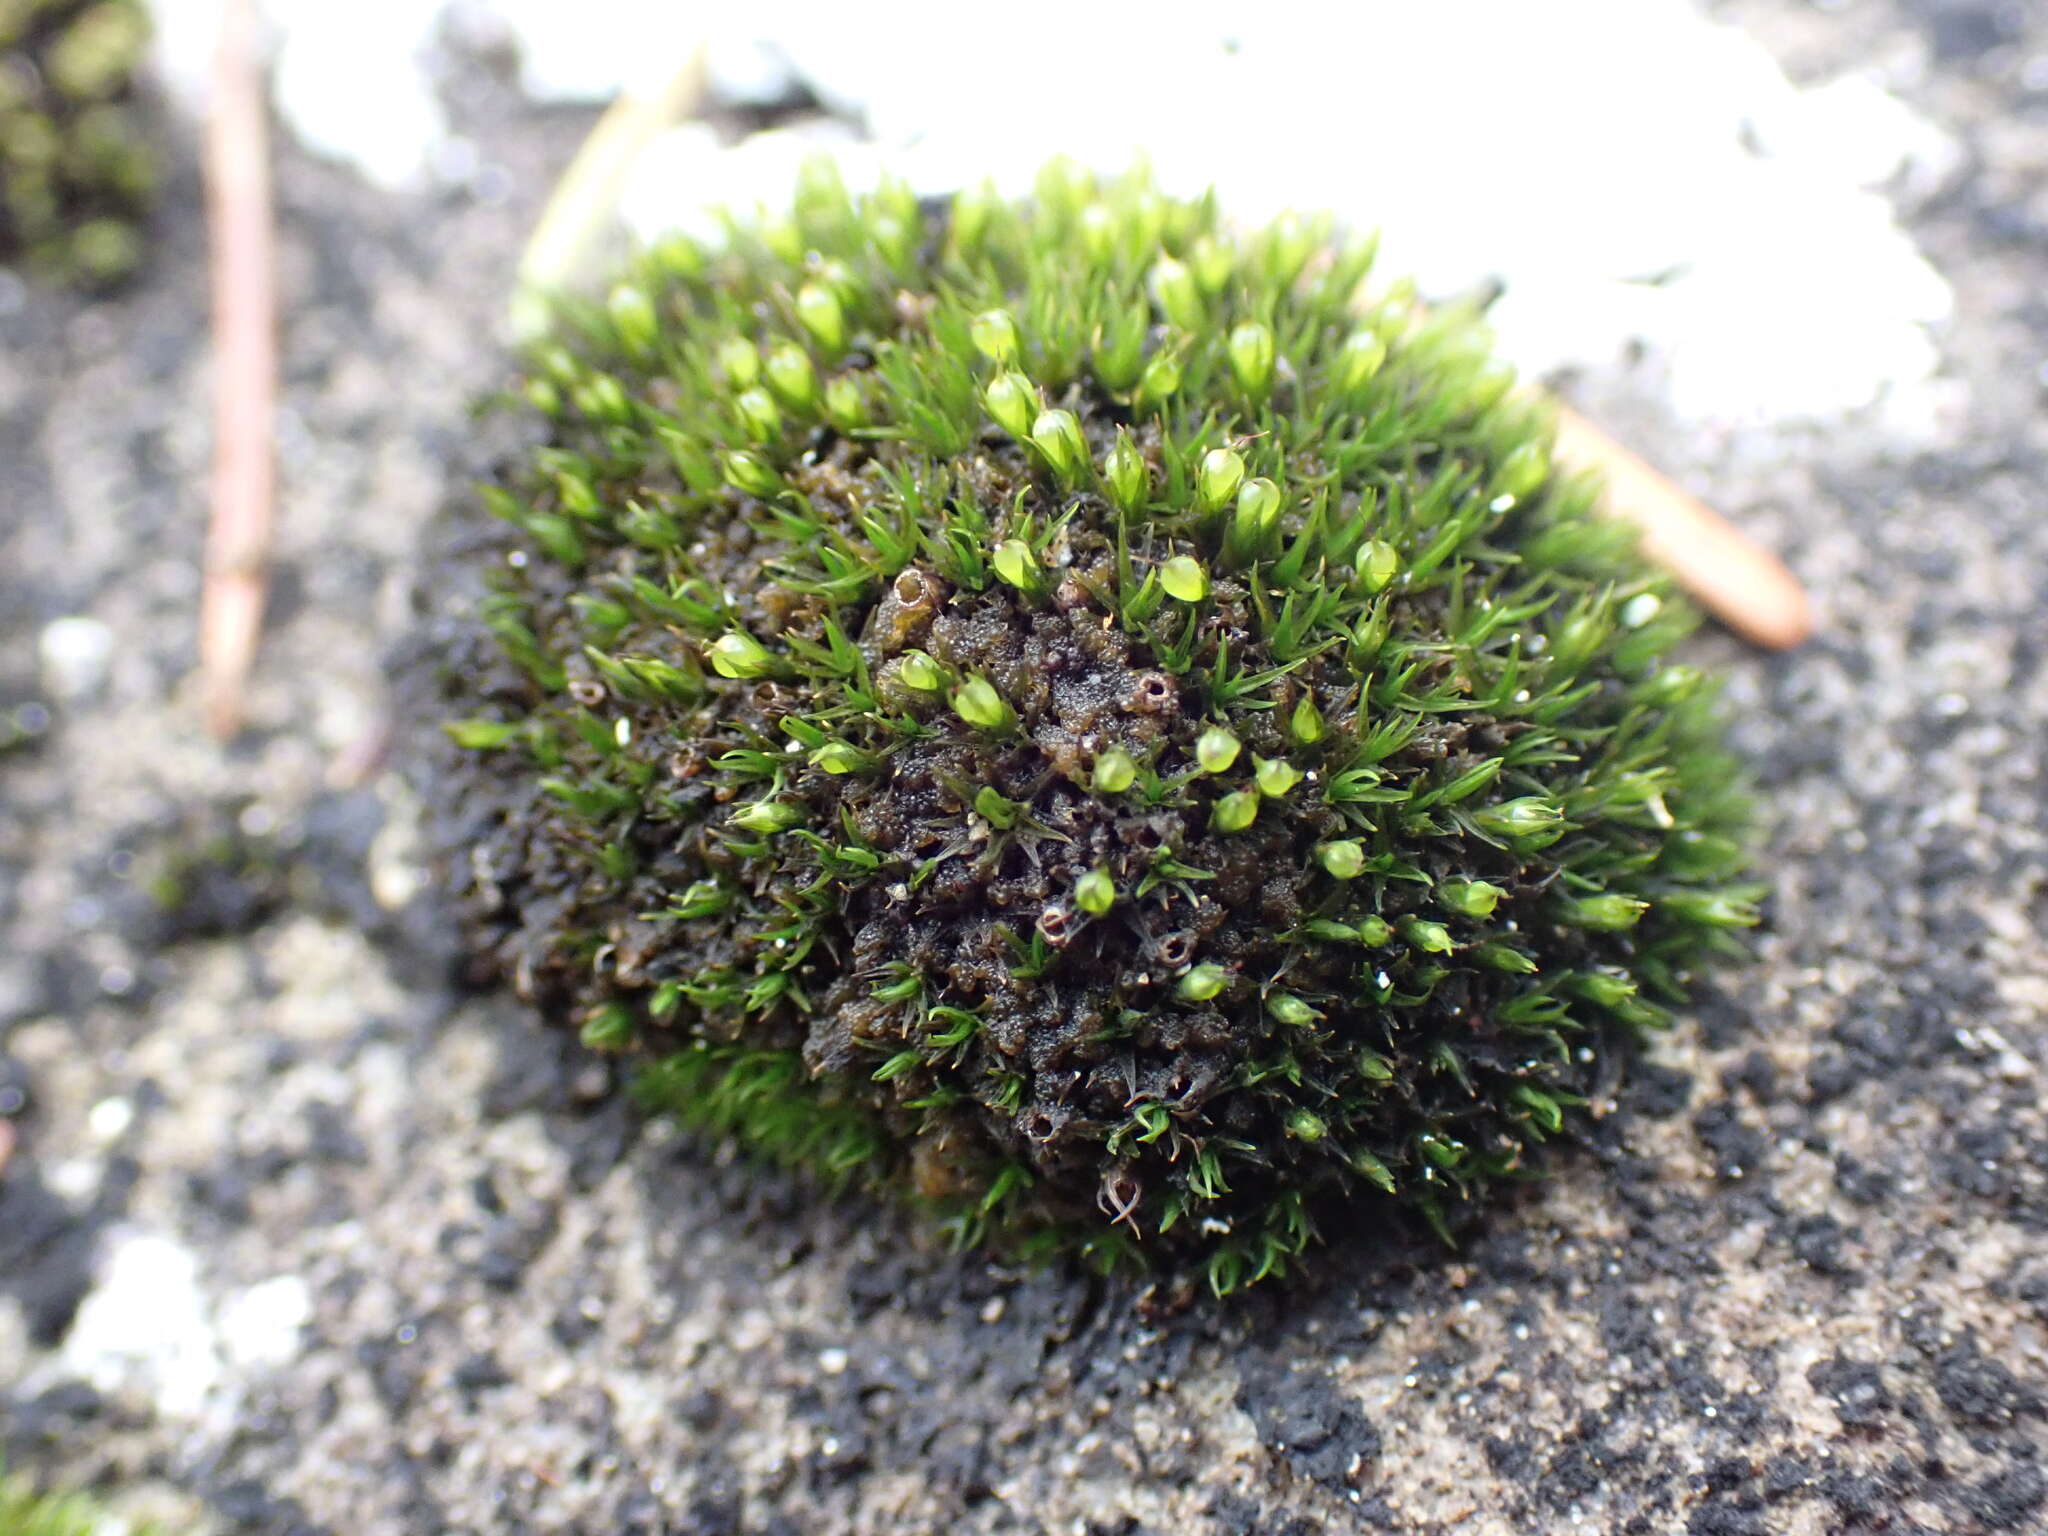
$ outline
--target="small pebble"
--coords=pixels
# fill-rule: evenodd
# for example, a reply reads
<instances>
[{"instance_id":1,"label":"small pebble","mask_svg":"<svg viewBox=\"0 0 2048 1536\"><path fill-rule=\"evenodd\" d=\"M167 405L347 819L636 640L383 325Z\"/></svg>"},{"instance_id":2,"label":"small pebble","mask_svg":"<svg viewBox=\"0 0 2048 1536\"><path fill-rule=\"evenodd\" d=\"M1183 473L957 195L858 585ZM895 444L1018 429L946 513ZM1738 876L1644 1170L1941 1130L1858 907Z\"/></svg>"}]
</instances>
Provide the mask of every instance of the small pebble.
<instances>
[{"instance_id":1,"label":"small pebble","mask_svg":"<svg viewBox=\"0 0 2048 1536\"><path fill-rule=\"evenodd\" d=\"M135 1114L133 1103L125 1097L111 1096L96 1102L88 1113L88 1127L94 1137L102 1142L111 1142L120 1138L133 1123Z\"/></svg>"},{"instance_id":2,"label":"small pebble","mask_svg":"<svg viewBox=\"0 0 2048 1536\"><path fill-rule=\"evenodd\" d=\"M38 652L44 689L59 698L67 701L81 699L97 691L106 679L115 642L112 630L98 619L76 615L59 618L44 626L38 638Z\"/></svg>"}]
</instances>

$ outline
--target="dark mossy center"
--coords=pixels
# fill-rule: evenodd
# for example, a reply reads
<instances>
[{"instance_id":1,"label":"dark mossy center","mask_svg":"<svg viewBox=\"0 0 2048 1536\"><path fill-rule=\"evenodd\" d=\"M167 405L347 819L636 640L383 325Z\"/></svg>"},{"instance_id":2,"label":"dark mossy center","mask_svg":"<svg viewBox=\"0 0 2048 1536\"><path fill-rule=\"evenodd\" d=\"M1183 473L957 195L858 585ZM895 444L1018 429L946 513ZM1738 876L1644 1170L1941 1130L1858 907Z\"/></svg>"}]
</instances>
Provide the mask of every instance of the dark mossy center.
<instances>
[{"instance_id":1,"label":"dark mossy center","mask_svg":"<svg viewBox=\"0 0 2048 1536\"><path fill-rule=\"evenodd\" d=\"M545 438L484 495L508 530L496 593L479 608L504 664L447 680L468 762L454 779L479 835L457 877L491 957L594 1047L637 1053L653 1101L769 1154L935 1204L962 1236L1198 1263L1219 1291L1286 1268L1347 1203L1368 1223L1405 1202L1438 1221L1581 1114L1722 931L1754 920L1709 685L1668 654L1692 621L1593 506L1593 488L1552 473L1541 406L1514 388L1467 312L1421 313L1399 284L1362 299L1371 248L1301 220L1237 236L1209 208L1055 167L1023 206L972 193L934 211L895 187L856 201L826 175L808 179L789 215L734 225L719 247L671 239L536 352L521 397Z\"/></svg>"}]
</instances>

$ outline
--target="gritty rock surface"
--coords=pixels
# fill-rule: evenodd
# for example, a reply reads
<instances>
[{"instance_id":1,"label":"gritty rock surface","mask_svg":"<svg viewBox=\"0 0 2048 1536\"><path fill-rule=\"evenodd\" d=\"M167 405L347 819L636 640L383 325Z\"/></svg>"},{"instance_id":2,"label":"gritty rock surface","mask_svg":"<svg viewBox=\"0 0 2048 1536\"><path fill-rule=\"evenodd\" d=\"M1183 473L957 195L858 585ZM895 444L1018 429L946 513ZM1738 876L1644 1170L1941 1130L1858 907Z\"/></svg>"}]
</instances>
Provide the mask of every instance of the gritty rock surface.
<instances>
[{"instance_id":1,"label":"gritty rock surface","mask_svg":"<svg viewBox=\"0 0 2048 1536\"><path fill-rule=\"evenodd\" d=\"M1760 29L1793 68L1883 65L1968 148L1971 170L1913 218L1960 304L1945 346L1968 409L1952 443L1903 455L1870 430L1726 444L1671 433L1645 380L1586 379L1581 394L1788 556L1819 597L1824 637L1789 658L1706 637L1698 657L1727 667L1766 816L1775 896L1759 955L1658 1047L1586 1149L1455 1255L1352 1233L1316 1286L1221 1309L936 1253L886 1211L836 1204L634 1119L597 1066L500 997L472 996L420 867L420 815L400 772L374 764L385 713L384 658L410 627L415 544L471 434L463 403L497 377L491 330L532 197L572 150L584 120L526 112L481 82L450 109L503 164L465 190L398 200L288 154L280 169L289 316L279 563L248 736L223 753L201 737L190 678L207 426L197 188L172 188L145 284L99 305L32 291L0 325L0 1104L18 1142L0 1178L0 1431L9 1461L232 1532L1216 1532L2030 1532L2048 1523L2048 518L2041 516L2048 147L2048 27L2022 7L1909 0L1831 12L1749 0L1724 12ZM92 691L59 698L42 673L38 636L72 616L105 624L116 642ZM154 1359L132 1317L136 1257L179 1276L174 1359Z\"/></svg>"}]
</instances>

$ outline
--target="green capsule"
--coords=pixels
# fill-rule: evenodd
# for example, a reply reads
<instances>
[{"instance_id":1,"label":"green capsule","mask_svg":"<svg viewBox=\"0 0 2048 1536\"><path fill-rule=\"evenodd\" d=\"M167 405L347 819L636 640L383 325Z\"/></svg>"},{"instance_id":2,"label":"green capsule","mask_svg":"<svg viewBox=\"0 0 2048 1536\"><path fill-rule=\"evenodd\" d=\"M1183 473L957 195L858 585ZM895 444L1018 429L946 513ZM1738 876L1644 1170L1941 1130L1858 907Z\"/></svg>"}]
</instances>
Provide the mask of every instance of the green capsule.
<instances>
[{"instance_id":1,"label":"green capsule","mask_svg":"<svg viewBox=\"0 0 2048 1536\"><path fill-rule=\"evenodd\" d=\"M977 791L973 803L974 810L996 830L1009 830L1016 825L1021 815L1021 807L990 786L984 785Z\"/></svg>"},{"instance_id":2,"label":"green capsule","mask_svg":"<svg viewBox=\"0 0 2048 1536\"><path fill-rule=\"evenodd\" d=\"M1560 899L1556 904L1559 919L1567 925L1593 931L1623 931L1634 927L1649 908L1649 902L1617 893L1599 893L1594 895Z\"/></svg>"},{"instance_id":3,"label":"green capsule","mask_svg":"<svg viewBox=\"0 0 2048 1536\"><path fill-rule=\"evenodd\" d=\"M1211 726L1202 732L1196 743L1195 750L1196 760L1204 773L1219 774L1230 769L1239 756L1241 744L1237 736L1223 726Z\"/></svg>"},{"instance_id":4,"label":"green capsule","mask_svg":"<svg viewBox=\"0 0 2048 1536\"><path fill-rule=\"evenodd\" d=\"M1183 381L1183 370L1180 358L1173 352L1161 351L1147 364L1141 376L1136 394L1136 403L1142 406L1155 406L1171 398L1179 392Z\"/></svg>"},{"instance_id":5,"label":"green capsule","mask_svg":"<svg viewBox=\"0 0 2048 1536\"><path fill-rule=\"evenodd\" d=\"M1231 557L1239 561L1251 561L1271 547L1278 529L1282 503L1281 491L1272 480L1262 477L1246 480L1238 491L1235 510L1226 542Z\"/></svg>"},{"instance_id":6,"label":"green capsule","mask_svg":"<svg viewBox=\"0 0 2048 1536\"><path fill-rule=\"evenodd\" d=\"M1355 936L1358 942L1368 947L1383 947L1391 941L1394 935L1393 927L1384 919L1376 915L1369 915L1355 920Z\"/></svg>"},{"instance_id":7,"label":"green capsule","mask_svg":"<svg viewBox=\"0 0 2048 1536\"><path fill-rule=\"evenodd\" d=\"M1260 322L1248 322L1235 328L1227 339L1226 352L1232 374L1241 390L1255 403L1263 402L1271 392L1276 369L1276 340L1270 327Z\"/></svg>"},{"instance_id":8,"label":"green capsule","mask_svg":"<svg viewBox=\"0 0 2048 1536\"><path fill-rule=\"evenodd\" d=\"M824 388L823 409L827 420L839 431L849 433L870 424L866 399L858 382L851 376L834 377Z\"/></svg>"},{"instance_id":9,"label":"green capsule","mask_svg":"<svg viewBox=\"0 0 2048 1536\"><path fill-rule=\"evenodd\" d=\"M726 483L748 494L765 499L779 495L784 488L781 476L767 461L752 453L743 450L720 454L721 469Z\"/></svg>"},{"instance_id":10,"label":"green capsule","mask_svg":"<svg viewBox=\"0 0 2048 1536\"><path fill-rule=\"evenodd\" d=\"M1176 994L1182 1001L1195 1002L1209 1001L1221 993L1229 981L1228 971L1221 965L1206 962L1192 967L1181 978L1176 988Z\"/></svg>"},{"instance_id":11,"label":"green capsule","mask_svg":"<svg viewBox=\"0 0 2048 1536\"><path fill-rule=\"evenodd\" d=\"M1321 1118L1305 1107L1298 1107L1290 1113L1286 1123L1287 1132L1290 1136L1302 1141L1312 1143L1320 1141L1328 1134L1328 1127Z\"/></svg>"},{"instance_id":12,"label":"green capsule","mask_svg":"<svg viewBox=\"0 0 2048 1536\"><path fill-rule=\"evenodd\" d=\"M830 288L817 282L802 285L796 296L795 305L798 321L828 356L836 356L845 348L848 333L845 315L838 295Z\"/></svg>"},{"instance_id":13,"label":"green capsule","mask_svg":"<svg viewBox=\"0 0 2048 1536\"><path fill-rule=\"evenodd\" d=\"M777 834L800 824L804 819L804 811L799 807L784 801L766 800L751 803L734 812L732 819L733 823L747 830L768 834Z\"/></svg>"},{"instance_id":14,"label":"green capsule","mask_svg":"<svg viewBox=\"0 0 2048 1536\"><path fill-rule=\"evenodd\" d=\"M1091 788L1098 794L1115 795L1126 791L1136 782L1137 764L1130 754L1122 749L1112 747L1098 754L1092 771Z\"/></svg>"},{"instance_id":15,"label":"green capsule","mask_svg":"<svg viewBox=\"0 0 2048 1536\"><path fill-rule=\"evenodd\" d=\"M615 425L624 425L633 419L633 407L619 381L608 373L587 378L572 391L572 398L578 410L591 419Z\"/></svg>"},{"instance_id":16,"label":"green capsule","mask_svg":"<svg viewBox=\"0 0 2048 1536\"><path fill-rule=\"evenodd\" d=\"M1476 946L1468 952L1471 958L1481 965L1504 974L1516 975L1535 974L1540 968L1535 960L1508 944L1496 941L1490 941Z\"/></svg>"},{"instance_id":17,"label":"green capsule","mask_svg":"<svg viewBox=\"0 0 2048 1536\"><path fill-rule=\"evenodd\" d=\"M975 675L967 678L953 693L952 702L956 714L970 726L992 732L1007 732L1016 725L1016 717L1012 707L986 678Z\"/></svg>"},{"instance_id":18,"label":"green capsule","mask_svg":"<svg viewBox=\"0 0 2048 1536\"><path fill-rule=\"evenodd\" d=\"M1014 588L1028 592L1036 589L1040 582L1040 569L1038 561L1030 546L1022 540L1013 538L1004 540L996 546L991 559L991 566L999 580Z\"/></svg>"},{"instance_id":19,"label":"green capsule","mask_svg":"<svg viewBox=\"0 0 2048 1536\"><path fill-rule=\"evenodd\" d=\"M1399 571L1400 563L1398 552L1392 545L1382 540L1375 539L1369 541L1358 550L1355 567L1359 585L1367 594L1377 594L1391 585Z\"/></svg>"},{"instance_id":20,"label":"green capsule","mask_svg":"<svg viewBox=\"0 0 2048 1536\"><path fill-rule=\"evenodd\" d=\"M1456 946L1448 928L1441 923L1409 915L1398 919L1398 931L1406 941L1417 948L1429 953L1451 954Z\"/></svg>"},{"instance_id":21,"label":"green capsule","mask_svg":"<svg viewBox=\"0 0 2048 1536\"><path fill-rule=\"evenodd\" d=\"M1031 429L1031 440L1056 476L1064 483L1073 484L1082 478L1092 463L1078 417L1065 409L1049 409L1038 414Z\"/></svg>"},{"instance_id":22,"label":"green capsule","mask_svg":"<svg viewBox=\"0 0 2048 1536\"><path fill-rule=\"evenodd\" d=\"M1326 872L1334 878L1347 881L1358 878L1365 870L1366 854L1363 844L1356 840L1339 840L1320 844L1316 850L1316 857Z\"/></svg>"},{"instance_id":23,"label":"green capsule","mask_svg":"<svg viewBox=\"0 0 2048 1536\"><path fill-rule=\"evenodd\" d=\"M1491 915L1506 892L1503 888L1486 881L1451 880L1440 883L1436 889L1437 900L1448 910L1469 918L1482 919Z\"/></svg>"},{"instance_id":24,"label":"green capsule","mask_svg":"<svg viewBox=\"0 0 2048 1536\"><path fill-rule=\"evenodd\" d=\"M1199 601L1208 594L1209 586L1208 575L1200 563L1191 556L1181 555L1167 560L1158 569L1160 584L1167 594L1179 601L1191 603Z\"/></svg>"},{"instance_id":25,"label":"green capsule","mask_svg":"<svg viewBox=\"0 0 2048 1536\"><path fill-rule=\"evenodd\" d=\"M1217 831L1228 834L1241 832L1251 827L1256 819L1261 798L1256 791L1240 789L1221 796L1212 806L1211 824Z\"/></svg>"},{"instance_id":26,"label":"green capsule","mask_svg":"<svg viewBox=\"0 0 2048 1536\"><path fill-rule=\"evenodd\" d=\"M896 678L903 686L922 693L939 693L946 685L945 669L925 651L910 650L903 653L896 663Z\"/></svg>"},{"instance_id":27,"label":"green capsule","mask_svg":"<svg viewBox=\"0 0 2048 1536\"><path fill-rule=\"evenodd\" d=\"M760 354L752 344L740 337L731 337L717 348L716 359L719 370L734 390L749 388L759 380L761 365Z\"/></svg>"},{"instance_id":28,"label":"green capsule","mask_svg":"<svg viewBox=\"0 0 2048 1536\"><path fill-rule=\"evenodd\" d=\"M756 387L743 391L733 403L743 429L751 440L758 443L772 442L780 435L782 424L781 411L774 399L766 390Z\"/></svg>"},{"instance_id":29,"label":"green capsule","mask_svg":"<svg viewBox=\"0 0 2048 1536\"><path fill-rule=\"evenodd\" d=\"M665 428L660 436L671 463L684 485L694 492L707 493L714 491L725 482L722 471L704 441L677 430Z\"/></svg>"},{"instance_id":30,"label":"green capsule","mask_svg":"<svg viewBox=\"0 0 2048 1536\"><path fill-rule=\"evenodd\" d=\"M1708 891L1684 891L1661 896L1658 901L1660 909L1674 918L1711 927L1736 928L1755 926L1761 915L1753 901L1736 894Z\"/></svg>"},{"instance_id":31,"label":"green capsule","mask_svg":"<svg viewBox=\"0 0 2048 1536\"><path fill-rule=\"evenodd\" d=\"M976 348L982 355L998 365L1007 365L1018 358L1021 348L1021 341L1015 319L1006 309L985 310L970 321L970 336Z\"/></svg>"},{"instance_id":32,"label":"green capsule","mask_svg":"<svg viewBox=\"0 0 2048 1536\"><path fill-rule=\"evenodd\" d=\"M1101 204L1091 204L1081 210L1077 222L1077 227L1083 249L1092 265L1100 265L1108 258L1114 248L1116 225L1113 213Z\"/></svg>"},{"instance_id":33,"label":"green capsule","mask_svg":"<svg viewBox=\"0 0 2048 1536\"><path fill-rule=\"evenodd\" d=\"M810 756L810 764L829 774L840 775L864 771L873 766L875 760L873 754L866 752L843 740L832 740L817 748Z\"/></svg>"},{"instance_id":34,"label":"green capsule","mask_svg":"<svg viewBox=\"0 0 2048 1536\"><path fill-rule=\"evenodd\" d=\"M1246 467L1242 456L1231 448L1215 448L1205 453L1197 472L1195 486L1198 504L1205 511L1219 510L1234 499L1245 481Z\"/></svg>"},{"instance_id":35,"label":"green capsule","mask_svg":"<svg viewBox=\"0 0 2048 1536\"><path fill-rule=\"evenodd\" d=\"M525 399L534 409L550 417L557 417L562 413L563 403L559 388L551 381L544 378L535 378L527 381L523 391Z\"/></svg>"},{"instance_id":36,"label":"green capsule","mask_svg":"<svg viewBox=\"0 0 2048 1536\"><path fill-rule=\"evenodd\" d=\"M1024 376L1014 371L1006 371L993 378L983 391L983 399L991 417L1007 434L1021 442L1029 437L1040 410L1037 390Z\"/></svg>"},{"instance_id":37,"label":"green capsule","mask_svg":"<svg viewBox=\"0 0 2048 1536\"><path fill-rule=\"evenodd\" d=\"M1548 649L1554 666L1563 675L1570 675L1597 653L1612 633L1612 623L1604 602L1598 602L1569 613L1551 638Z\"/></svg>"},{"instance_id":38,"label":"green capsule","mask_svg":"<svg viewBox=\"0 0 2048 1536\"><path fill-rule=\"evenodd\" d=\"M728 679L754 679L768 676L780 670L782 664L753 636L743 631L730 631L713 642L709 648L707 657L714 671Z\"/></svg>"},{"instance_id":39,"label":"green capsule","mask_svg":"<svg viewBox=\"0 0 2048 1536\"><path fill-rule=\"evenodd\" d=\"M1255 758L1255 783L1260 793L1270 798L1282 798L1290 792L1302 781L1303 772L1284 759Z\"/></svg>"},{"instance_id":40,"label":"green capsule","mask_svg":"<svg viewBox=\"0 0 2048 1536\"><path fill-rule=\"evenodd\" d=\"M1526 442L1510 451L1496 469L1490 488L1492 496L1509 498L1511 504L1525 501L1539 490L1550 475L1550 458L1548 448L1540 442Z\"/></svg>"},{"instance_id":41,"label":"green capsule","mask_svg":"<svg viewBox=\"0 0 2048 1536\"><path fill-rule=\"evenodd\" d=\"M1177 328L1192 333L1201 331L1206 326L1206 308L1193 275L1185 264L1170 256L1163 256L1154 266L1150 275L1150 285L1153 296L1165 318Z\"/></svg>"},{"instance_id":42,"label":"green capsule","mask_svg":"<svg viewBox=\"0 0 2048 1536\"><path fill-rule=\"evenodd\" d=\"M1563 811L1552 801L1542 796L1524 796L1498 803L1473 813L1473 820L1483 830L1508 841L1534 846L1542 846L1557 839L1563 832Z\"/></svg>"},{"instance_id":43,"label":"green capsule","mask_svg":"<svg viewBox=\"0 0 2048 1536\"><path fill-rule=\"evenodd\" d=\"M1619 618L1623 628L1632 630L1644 628L1662 612L1663 600L1654 592L1641 592L1630 598L1621 608Z\"/></svg>"},{"instance_id":44,"label":"green capsule","mask_svg":"<svg viewBox=\"0 0 2048 1536\"><path fill-rule=\"evenodd\" d=\"M764 376L768 387L780 401L794 411L808 414L818 403L818 377L809 354L798 344L784 341L770 350L764 368Z\"/></svg>"},{"instance_id":45,"label":"green capsule","mask_svg":"<svg viewBox=\"0 0 2048 1536\"><path fill-rule=\"evenodd\" d=\"M1115 884L1107 869L1098 867L1083 874L1074 885L1074 904L1082 911L1092 916L1103 916L1113 908L1116 898Z\"/></svg>"},{"instance_id":46,"label":"green capsule","mask_svg":"<svg viewBox=\"0 0 2048 1536\"><path fill-rule=\"evenodd\" d=\"M1347 397L1354 395L1379 372L1387 357L1387 343L1372 330L1358 330L1348 338L1338 352L1335 367L1335 381L1338 392Z\"/></svg>"},{"instance_id":47,"label":"green capsule","mask_svg":"<svg viewBox=\"0 0 2048 1536\"><path fill-rule=\"evenodd\" d=\"M1207 297L1213 298L1221 294L1236 270L1237 256L1231 246L1213 236L1204 234L1189 247L1187 266L1200 292Z\"/></svg>"},{"instance_id":48,"label":"green capsule","mask_svg":"<svg viewBox=\"0 0 2048 1536\"><path fill-rule=\"evenodd\" d=\"M617 335L627 350L637 355L645 355L653 350L659 334L659 322L654 304L644 290L629 284L619 284L612 289L607 300L607 311Z\"/></svg>"},{"instance_id":49,"label":"green capsule","mask_svg":"<svg viewBox=\"0 0 2048 1536\"><path fill-rule=\"evenodd\" d=\"M1102 478L1112 503L1127 516L1141 513L1147 504L1150 491L1150 469L1124 430L1119 429L1117 439L1105 456L1102 467Z\"/></svg>"},{"instance_id":50,"label":"green capsule","mask_svg":"<svg viewBox=\"0 0 2048 1536\"><path fill-rule=\"evenodd\" d=\"M1637 998L1638 986L1632 978L1604 971L1587 971L1577 973L1569 981L1569 991L1609 1010L1621 1010L1626 1008Z\"/></svg>"},{"instance_id":51,"label":"green capsule","mask_svg":"<svg viewBox=\"0 0 2048 1536\"><path fill-rule=\"evenodd\" d=\"M1699 691L1705 682L1705 674L1698 668L1683 663L1664 666L1634 689L1635 698L1652 707L1663 708L1683 702Z\"/></svg>"},{"instance_id":52,"label":"green capsule","mask_svg":"<svg viewBox=\"0 0 2048 1536\"><path fill-rule=\"evenodd\" d=\"M1305 745L1319 741L1324 733L1324 723L1323 718L1312 697L1304 692L1289 717L1289 731L1294 740Z\"/></svg>"},{"instance_id":53,"label":"green capsule","mask_svg":"<svg viewBox=\"0 0 2048 1536\"><path fill-rule=\"evenodd\" d=\"M1266 999L1266 1011L1276 1020L1286 1026L1297 1028L1312 1027L1322 1016L1318 1011L1300 998L1287 994L1273 994Z\"/></svg>"}]
</instances>

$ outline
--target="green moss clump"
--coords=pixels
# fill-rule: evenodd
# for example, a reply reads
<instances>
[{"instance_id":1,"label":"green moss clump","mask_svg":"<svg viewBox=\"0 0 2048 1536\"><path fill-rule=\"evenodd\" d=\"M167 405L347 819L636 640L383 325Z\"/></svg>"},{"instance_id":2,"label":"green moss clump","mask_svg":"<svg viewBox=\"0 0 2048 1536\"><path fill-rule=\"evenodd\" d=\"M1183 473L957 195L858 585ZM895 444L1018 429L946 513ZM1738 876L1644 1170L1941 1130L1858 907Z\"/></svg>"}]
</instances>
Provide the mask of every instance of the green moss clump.
<instances>
[{"instance_id":1,"label":"green moss clump","mask_svg":"<svg viewBox=\"0 0 2048 1536\"><path fill-rule=\"evenodd\" d=\"M0 0L0 261L18 262L38 275L87 287L104 286L127 276L139 263L142 248L137 226L154 182L154 160L144 130L135 118L135 76L147 50L149 28L141 0Z\"/></svg>"},{"instance_id":2,"label":"green moss clump","mask_svg":"<svg viewBox=\"0 0 2048 1536\"><path fill-rule=\"evenodd\" d=\"M134 1536L152 1536L152 1529L143 1529L114 1517L105 1507L80 1494L37 1493L25 1478L9 1474L0 1466L0 1536L94 1536L111 1528L129 1532Z\"/></svg>"},{"instance_id":3,"label":"green moss clump","mask_svg":"<svg viewBox=\"0 0 2048 1536\"><path fill-rule=\"evenodd\" d=\"M482 493L506 529L501 580L480 612L504 664L449 679L475 839L459 876L486 947L519 988L601 1049L639 1054L648 1099L771 1155L937 1206L960 1238L1197 1268L1219 1292L1286 1269L1325 1228L1417 1208L1441 1227L1488 1184L1532 1173L1537 1145L1566 1131L1702 958L1755 918L1710 684L1670 655L1694 621L1593 504L1595 487L1554 472L1543 406L1512 390L1471 313L1422 313L1404 288L1359 307L1372 249L1302 220L1239 236L1212 208L1054 166L1022 207L976 193L933 207L892 186L856 202L827 172L808 178L789 216L733 229L719 250L671 239L534 352L518 397L540 440Z\"/></svg>"}]
</instances>

